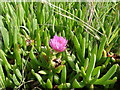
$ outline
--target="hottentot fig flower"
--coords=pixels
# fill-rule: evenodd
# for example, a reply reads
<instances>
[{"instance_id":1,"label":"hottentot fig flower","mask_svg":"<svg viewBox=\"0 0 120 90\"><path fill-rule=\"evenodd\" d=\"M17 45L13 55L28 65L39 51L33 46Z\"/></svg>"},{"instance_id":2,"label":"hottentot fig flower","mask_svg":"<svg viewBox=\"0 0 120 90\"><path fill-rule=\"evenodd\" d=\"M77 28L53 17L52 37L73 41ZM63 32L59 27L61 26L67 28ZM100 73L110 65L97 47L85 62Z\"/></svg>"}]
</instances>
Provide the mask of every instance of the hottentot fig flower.
<instances>
[{"instance_id":1,"label":"hottentot fig flower","mask_svg":"<svg viewBox=\"0 0 120 90\"><path fill-rule=\"evenodd\" d=\"M58 52L62 52L65 51L68 40L64 39L66 38L60 37L55 35L52 40L51 38L49 43L52 48L53 49Z\"/></svg>"}]
</instances>

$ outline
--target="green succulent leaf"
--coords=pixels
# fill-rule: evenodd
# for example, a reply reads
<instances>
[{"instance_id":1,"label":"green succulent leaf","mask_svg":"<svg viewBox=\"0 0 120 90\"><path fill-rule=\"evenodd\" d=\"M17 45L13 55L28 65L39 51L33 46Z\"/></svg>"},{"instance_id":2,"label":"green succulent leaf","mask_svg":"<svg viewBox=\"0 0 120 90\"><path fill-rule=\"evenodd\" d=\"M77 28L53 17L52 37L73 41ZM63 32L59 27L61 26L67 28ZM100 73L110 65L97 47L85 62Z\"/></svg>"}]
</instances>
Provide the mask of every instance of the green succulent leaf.
<instances>
[{"instance_id":1,"label":"green succulent leaf","mask_svg":"<svg viewBox=\"0 0 120 90\"><path fill-rule=\"evenodd\" d=\"M94 84L101 84L106 81L110 79L116 71L118 66L118 64L116 64L112 66L104 76L99 79L96 80Z\"/></svg>"},{"instance_id":2,"label":"green succulent leaf","mask_svg":"<svg viewBox=\"0 0 120 90\"><path fill-rule=\"evenodd\" d=\"M90 62L88 68L86 72L86 79L87 81L91 80L92 73L94 69L96 60L96 56L97 55L93 54L90 59Z\"/></svg>"},{"instance_id":3,"label":"green succulent leaf","mask_svg":"<svg viewBox=\"0 0 120 90\"><path fill-rule=\"evenodd\" d=\"M4 50L0 50L0 56L2 60L2 61L7 68L10 69L11 69L11 66L8 61L6 57L4 52L2 51Z\"/></svg>"},{"instance_id":4,"label":"green succulent leaf","mask_svg":"<svg viewBox=\"0 0 120 90\"><path fill-rule=\"evenodd\" d=\"M47 79L47 83L46 84L47 88L52 89L53 88L52 83L49 79Z\"/></svg>"},{"instance_id":5,"label":"green succulent leaf","mask_svg":"<svg viewBox=\"0 0 120 90\"><path fill-rule=\"evenodd\" d=\"M16 75L14 73L13 76L13 83L14 81L15 85L19 86L17 85L20 85L20 83L17 79Z\"/></svg>"},{"instance_id":6,"label":"green succulent leaf","mask_svg":"<svg viewBox=\"0 0 120 90\"><path fill-rule=\"evenodd\" d=\"M66 81L67 74L66 67L67 66L64 66L61 73L61 83L65 83Z\"/></svg>"}]
</instances>

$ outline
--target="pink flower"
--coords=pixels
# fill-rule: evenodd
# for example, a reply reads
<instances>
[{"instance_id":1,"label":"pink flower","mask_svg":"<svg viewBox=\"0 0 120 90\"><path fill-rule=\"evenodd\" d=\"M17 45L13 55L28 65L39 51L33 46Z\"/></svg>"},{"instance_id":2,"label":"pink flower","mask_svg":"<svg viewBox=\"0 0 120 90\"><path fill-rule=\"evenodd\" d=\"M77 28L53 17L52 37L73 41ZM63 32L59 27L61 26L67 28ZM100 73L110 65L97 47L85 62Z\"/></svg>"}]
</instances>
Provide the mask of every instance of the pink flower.
<instances>
[{"instance_id":1,"label":"pink flower","mask_svg":"<svg viewBox=\"0 0 120 90\"><path fill-rule=\"evenodd\" d=\"M66 49L66 45L68 41L64 38L63 37L59 37L55 35L53 39L52 40L51 38L49 43L52 48L53 49L58 52L61 52L65 50Z\"/></svg>"}]
</instances>

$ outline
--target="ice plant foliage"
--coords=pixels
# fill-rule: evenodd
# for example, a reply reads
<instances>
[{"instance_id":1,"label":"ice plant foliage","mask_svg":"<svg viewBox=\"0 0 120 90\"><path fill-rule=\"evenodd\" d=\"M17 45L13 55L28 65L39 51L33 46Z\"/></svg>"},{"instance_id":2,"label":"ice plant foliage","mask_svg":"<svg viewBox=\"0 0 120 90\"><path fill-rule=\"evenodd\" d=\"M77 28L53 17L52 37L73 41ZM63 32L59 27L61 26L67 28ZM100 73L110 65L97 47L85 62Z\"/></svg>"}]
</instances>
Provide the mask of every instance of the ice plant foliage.
<instances>
[{"instance_id":1,"label":"ice plant foliage","mask_svg":"<svg viewBox=\"0 0 120 90\"><path fill-rule=\"evenodd\" d=\"M49 43L52 48L53 49L58 52L63 52L66 48L66 47L68 40L64 39L66 38L60 37L55 35L52 40L51 38Z\"/></svg>"}]
</instances>

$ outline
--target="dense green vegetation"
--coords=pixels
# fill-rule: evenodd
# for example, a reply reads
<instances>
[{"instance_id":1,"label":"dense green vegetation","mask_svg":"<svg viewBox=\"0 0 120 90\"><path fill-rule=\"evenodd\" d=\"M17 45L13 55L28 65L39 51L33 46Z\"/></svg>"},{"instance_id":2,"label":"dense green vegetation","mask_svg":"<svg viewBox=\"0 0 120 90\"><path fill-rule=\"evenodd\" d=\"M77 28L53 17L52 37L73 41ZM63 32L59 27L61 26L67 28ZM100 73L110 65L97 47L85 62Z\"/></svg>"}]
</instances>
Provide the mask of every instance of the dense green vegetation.
<instances>
[{"instance_id":1,"label":"dense green vegetation","mask_svg":"<svg viewBox=\"0 0 120 90\"><path fill-rule=\"evenodd\" d=\"M119 64L120 58L119 59L120 51L120 6L119 2L101 2L103 3L97 2L90 2L92 3L84 2L73 2L69 3L65 2L56 2L52 3L42 2L44 3L38 2L5 2L0 2L0 63L0 88L32 89L39 88L43 89L44 88L115 88L118 86L120 78L120 68ZM49 40L55 35L62 36L68 40L67 47L65 51L58 53L53 50L49 44ZM112 57L108 57L108 52L112 55L118 58Z\"/></svg>"}]
</instances>

